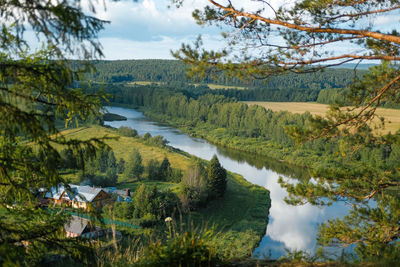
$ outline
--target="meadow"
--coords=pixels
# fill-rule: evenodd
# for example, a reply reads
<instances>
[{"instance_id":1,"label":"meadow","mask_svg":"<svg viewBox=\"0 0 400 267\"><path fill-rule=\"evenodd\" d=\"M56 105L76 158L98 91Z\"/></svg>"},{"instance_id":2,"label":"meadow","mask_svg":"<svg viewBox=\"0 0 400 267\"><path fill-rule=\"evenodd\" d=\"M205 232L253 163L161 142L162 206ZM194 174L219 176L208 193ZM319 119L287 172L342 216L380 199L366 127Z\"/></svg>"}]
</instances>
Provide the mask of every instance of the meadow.
<instances>
[{"instance_id":1,"label":"meadow","mask_svg":"<svg viewBox=\"0 0 400 267\"><path fill-rule=\"evenodd\" d=\"M263 107L267 109L271 109L273 111L287 111L293 113L298 113L300 114L308 111L313 115L324 116L329 109L329 105L309 102L270 102L248 101L243 102L249 105L258 105ZM378 108L376 114L385 118L385 127L376 131L378 133L386 134L390 132L393 133L400 129L400 110L398 109ZM372 125L374 127L374 121Z\"/></svg>"}]
</instances>

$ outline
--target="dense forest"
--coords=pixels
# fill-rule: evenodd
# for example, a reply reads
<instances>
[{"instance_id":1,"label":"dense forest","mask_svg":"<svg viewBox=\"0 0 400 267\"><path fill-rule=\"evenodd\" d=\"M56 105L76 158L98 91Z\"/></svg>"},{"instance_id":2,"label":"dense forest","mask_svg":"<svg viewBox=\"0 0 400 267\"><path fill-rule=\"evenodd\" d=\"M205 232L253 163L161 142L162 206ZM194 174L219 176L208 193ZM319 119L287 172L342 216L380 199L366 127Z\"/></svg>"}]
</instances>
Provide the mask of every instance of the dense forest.
<instances>
[{"instance_id":1,"label":"dense forest","mask_svg":"<svg viewBox=\"0 0 400 267\"><path fill-rule=\"evenodd\" d=\"M85 78L96 84L101 83L108 84L133 84L137 82L145 82L157 84L176 90L181 91L185 94L195 98L200 95L208 94L221 95L241 101L262 101L285 102L316 102L324 104L333 104L352 105L346 97L349 92L348 86L357 79L361 78L367 71L362 65L355 73L354 66L350 65L346 68L329 68L317 73L306 73L299 75L295 73L287 73L283 75L272 76L265 80L255 79L241 80L234 77L228 77L222 73L208 77L202 80L193 80L186 76L186 67L181 61L173 60L154 60L133 60L99 61L94 62L95 70L85 74ZM382 103L383 107L397 108L399 106L391 103ZM211 84L217 84L219 89L213 88Z\"/></svg>"},{"instance_id":2,"label":"dense forest","mask_svg":"<svg viewBox=\"0 0 400 267\"><path fill-rule=\"evenodd\" d=\"M241 80L237 78L228 77L223 74L215 75L196 82L204 87L211 83L214 84L230 86L238 86L247 88L247 90L231 88L227 89L212 90L214 94L219 94L230 97L234 97L242 101L317 101L321 90L339 89L334 94L343 94L341 89L346 87L357 77L361 77L365 71L361 69L356 76L355 72L344 69L328 69L320 73L312 73L297 75L294 73L288 73L284 75L270 77L268 80L259 80L255 79L247 80ZM171 86L193 85L194 81L185 76L186 71L185 66L182 62L174 60L119 60L117 61L99 61L94 64L96 71L87 74L86 78L94 82L114 83L144 81L157 83L161 82ZM325 97L320 101L326 101Z\"/></svg>"}]
</instances>

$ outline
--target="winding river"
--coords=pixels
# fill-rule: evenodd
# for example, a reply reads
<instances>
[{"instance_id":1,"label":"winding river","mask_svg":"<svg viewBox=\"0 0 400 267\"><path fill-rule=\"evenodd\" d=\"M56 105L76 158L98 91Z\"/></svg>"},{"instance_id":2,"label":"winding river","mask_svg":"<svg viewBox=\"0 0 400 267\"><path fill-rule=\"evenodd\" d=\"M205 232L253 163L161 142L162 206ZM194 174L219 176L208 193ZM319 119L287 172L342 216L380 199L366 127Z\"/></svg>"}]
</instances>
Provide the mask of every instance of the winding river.
<instances>
[{"instance_id":1,"label":"winding river","mask_svg":"<svg viewBox=\"0 0 400 267\"><path fill-rule=\"evenodd\" d=\"M329 219L345 215L349 209L342 203L335 203L329 207L317 207L307 204L300 206L292 206L285 203L284 199L287 193L278 183L278 178L293 179L293 183L307 175L307 170L297 168L263 157L255 156L244 152L240 152L219 147L201 139L191 137L174 128L147 119L141 112L131 109L116 107L107 107L109 112L127 117L126 121L105 122L112 127L128 126L135 129L141 134L148 132L153 136L161 135L169 141L169 145L187 152L198 157L210 160L215 153L225 169L241 174L244 178L252 183L265 187L270 191L271 205L268 224L266 233L258 247L253 253L254 257L259 258L267 257L278 258L286 254L286 250L301 250L313 253L316 247L316 238L319 224Z\"/></svg>"}]
</instances>

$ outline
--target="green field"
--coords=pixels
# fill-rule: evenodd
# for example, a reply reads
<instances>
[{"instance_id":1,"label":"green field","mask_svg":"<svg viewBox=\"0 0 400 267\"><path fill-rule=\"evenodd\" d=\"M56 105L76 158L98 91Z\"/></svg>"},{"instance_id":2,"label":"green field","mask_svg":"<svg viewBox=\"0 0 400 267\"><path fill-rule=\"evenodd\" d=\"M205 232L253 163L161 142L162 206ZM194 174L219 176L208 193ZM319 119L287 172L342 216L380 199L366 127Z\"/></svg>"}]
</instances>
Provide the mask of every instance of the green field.
<instances>
[{"instance_id":1,"label":"green field","mask_svg":"<svg viewBox=\"0 0 400 267\"><path fill-rule=\"evenodd\" d=\"M309 102L267 102L249 101L245 101L246 104L251 105L259 105L268 109L275 111L287 111L293 113L303 113L307 111L314 115L324 116L329 109L329 105ZM391 132L393 133L400 129L400 110L396 109L378 108L376 114L385 118L386 123L384 129L380 129L376 132L385 134Z\"/></svg>"},{"instance_id":2,"label":"green field","mask_svg":"<svg viewBox=\"0 0 400 267\"><path fill-rule=\"evenodd\" d=\"M210 202L207 207L185 215L184 218L193 222L196 227L215 227L217 234L212 241L214 243L219 254L225 257L236 258L240 258L249 256L251 252L261 239L265 233L270 204L269 191L264 188L247 182L242 176L228 172L228 186L224 197ZM115 130L98 126L93 126L68 130L61 132L68 138L73 138L84 140L95 137L99 138L103 136L114 137L118 137L118 140L108 140L106 143L113 149L117 159L122 157L127 161L129 155L134 149L138 149L143 158L144 166L151 159L156 159L160 161L167 156L173 168L181 169L183 172L189 168L195 157L182 153L175 152L170 149L152 146L145 144L138 138L127 137L119 136ZM179 195L180 189L180 185L169 182L151 181L142 181L149 186L155 185L160 190L168 188ZM132 192L139 186L141 182L122 180L117 187L132 188Z\"/></svg>"}]
</instances>

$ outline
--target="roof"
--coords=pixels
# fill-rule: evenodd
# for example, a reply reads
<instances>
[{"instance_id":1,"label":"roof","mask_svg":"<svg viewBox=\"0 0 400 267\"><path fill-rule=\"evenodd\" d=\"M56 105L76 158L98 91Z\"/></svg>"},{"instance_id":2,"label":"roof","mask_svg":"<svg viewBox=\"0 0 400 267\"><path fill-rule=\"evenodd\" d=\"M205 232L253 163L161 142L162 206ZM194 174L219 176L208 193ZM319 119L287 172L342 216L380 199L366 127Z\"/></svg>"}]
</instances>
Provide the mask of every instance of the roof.
<instances>
[{"instance_id":1,"label":"roof","mask_svg":"<svg viewBox=\"0 0 400 267\"><path fill-rule=\"evenodd\" d=\"M47 198L60 199L61 195L65 192L70 200L72 200L82 202L92 202L95 197L102 191L105 191L101 188L94 187L88 186L82 186L71 184L69 184L70 190L66 190L65 186L61 184L59 185L51 188L49 192L45 193Z\"/></svg>"},{"instance_id":2,"label":"roof","mask_svg":"<svg viewBox=\"0 0 400 267\"><path fill-rule=\"evenodd\" d=\"M130 191L129 191L125 189L118 189L117 191L116 189L114 193L124 197L130 197Z\"/></svg>"},{"instance_id":3,"label":"roof","mask_svg":"<svg viewBox=\"0 0 400 267\"><path fill-rule=\"evenodd\" d=\"M81 202L92 202L93 200L103 189L101 188L86 186L82 186L74 185L70 184L70 186L73 191L74 195L69 197L71 200L75 200Z\"/></svg>"},{"instance_id":4,"label":"roof","mask_svg":"<svg viewBox=\"0 0 400 267\"><path fill-rule=\"evenodd\" d=\"M84 232L87 226L88 226L89 220L76 216L72 215L72 220L68 223L65 224L64 227L67 232L70 232L75 234L80 235Z\"/></svg>"},{"instance_id":5,"label":"roof","mask_svg":"<svg viewBox=\"0 0 400 267\"><path fill-rule=\"evenodd\" d=\"M60 185L54 186L46 193L45 197L48 198L56 199L60 199L61 196L65 190L64 185L62 184L58 184Z\"/></svg>"}]
</instances>

